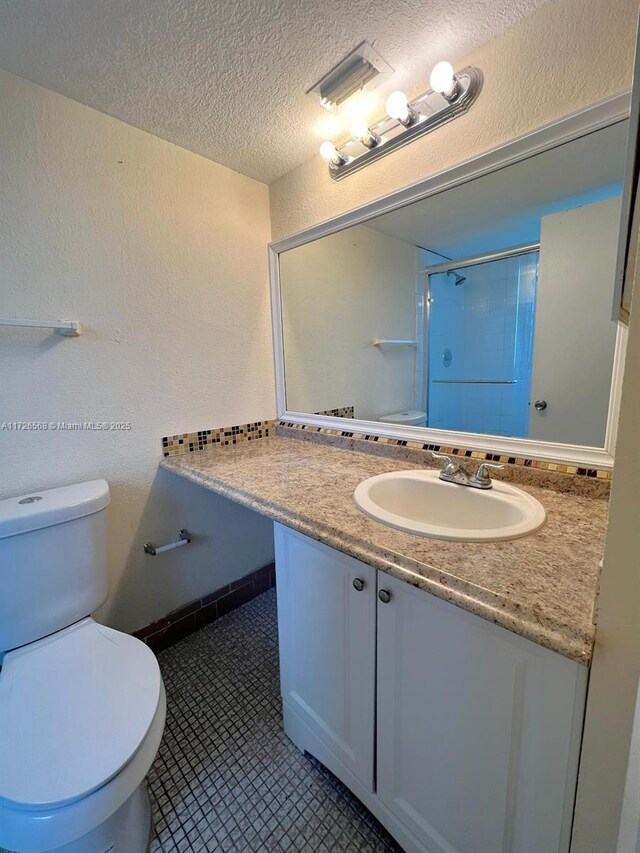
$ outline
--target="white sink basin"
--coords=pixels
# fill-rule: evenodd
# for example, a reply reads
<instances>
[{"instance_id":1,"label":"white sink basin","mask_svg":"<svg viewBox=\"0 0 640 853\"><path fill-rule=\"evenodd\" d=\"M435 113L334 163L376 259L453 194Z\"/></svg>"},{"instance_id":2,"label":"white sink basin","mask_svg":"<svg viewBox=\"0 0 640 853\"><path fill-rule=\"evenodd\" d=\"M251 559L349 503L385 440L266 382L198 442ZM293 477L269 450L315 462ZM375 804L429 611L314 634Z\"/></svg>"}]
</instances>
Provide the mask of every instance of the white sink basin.
<instances>
[{"instance_id":1,"label":"white sink basin","mask_svg":"<svg viewBox=\"0 0 640 853\"><path fill-rule=\"evenodd\" d=\"M421 536L454 541L487 542L514 539L533 533L544 525L547 515L539 501L516 487L495 480L491 489L483 490L441 481L438 471L424 471L412 470L383 474L367 479L358 485L354 493L355 503L364 514L389 526Z\"/></svg>"}]
</instances>

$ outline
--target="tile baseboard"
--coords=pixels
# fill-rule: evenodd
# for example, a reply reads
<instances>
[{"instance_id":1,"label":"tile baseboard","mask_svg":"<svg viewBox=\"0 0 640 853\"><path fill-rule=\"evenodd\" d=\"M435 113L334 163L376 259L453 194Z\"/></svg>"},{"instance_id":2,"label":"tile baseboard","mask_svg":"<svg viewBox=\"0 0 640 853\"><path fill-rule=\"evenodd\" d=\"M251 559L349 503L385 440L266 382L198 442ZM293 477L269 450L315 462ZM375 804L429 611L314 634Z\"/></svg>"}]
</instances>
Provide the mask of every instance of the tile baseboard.
<instances>
[{"instance_id":1,"label":"tile baseboard","mask_svg":"<svg viewBox=\"0 0 640 853\"><path fill-rule=\"evenodd\" d=\"M173 611L161 619L133 632L133 635L147 644L154 652L158 652L170 646L209 623L214 621L275 586L275 563L272 562L229 584L224 586Z\"/></svg>"}]
</instances>

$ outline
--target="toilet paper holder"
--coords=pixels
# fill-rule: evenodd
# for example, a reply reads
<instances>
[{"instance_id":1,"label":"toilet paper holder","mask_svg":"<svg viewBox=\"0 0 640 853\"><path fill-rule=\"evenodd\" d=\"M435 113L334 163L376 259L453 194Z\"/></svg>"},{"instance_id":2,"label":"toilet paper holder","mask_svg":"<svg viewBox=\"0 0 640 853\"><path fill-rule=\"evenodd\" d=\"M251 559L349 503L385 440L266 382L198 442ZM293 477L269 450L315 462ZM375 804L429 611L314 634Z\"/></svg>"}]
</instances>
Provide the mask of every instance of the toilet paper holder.
<instances>
[{"instance_id":1,"label":"toilet paper holder","mask_svg":"<svg viewBox=\"0 0 640 853\"><path fill-rule=\"evenodd\" d=\"M180 529L178 535L179 536L178 540L165 545L156 547L150 542L144 543L143 549L145 553L154 556L177 548L190 543L191 540L189 532L185 529Z\"/></svg>"}]
</instances>

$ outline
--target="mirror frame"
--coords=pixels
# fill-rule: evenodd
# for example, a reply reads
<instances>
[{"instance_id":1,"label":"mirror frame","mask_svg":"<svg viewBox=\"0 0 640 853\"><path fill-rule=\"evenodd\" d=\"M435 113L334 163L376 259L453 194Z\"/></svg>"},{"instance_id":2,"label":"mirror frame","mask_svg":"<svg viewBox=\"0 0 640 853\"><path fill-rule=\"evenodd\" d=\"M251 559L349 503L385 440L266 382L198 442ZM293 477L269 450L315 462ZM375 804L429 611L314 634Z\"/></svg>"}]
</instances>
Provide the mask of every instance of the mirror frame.
<instances>
[{"instance_id":1,"label":"mirror frame","mask_svg":"<svg viewBox=\"0 0 640 853\"><path fill-rule=\"evenodd\" d=\"M294 424L481 451L603 469L612 468L613 462L627 334L626 326L618 323L604 447L593 447L419 427L404 427L372 421L339 418L287 410L286 404L284 349L281 304L279 254L377 217L532 157L589 134L628 119L630 111L630 93L626 92L603 100L468 160L283 239L269 244L269 261L277 407L278 419Z\"/></svg>"}]
</instances>

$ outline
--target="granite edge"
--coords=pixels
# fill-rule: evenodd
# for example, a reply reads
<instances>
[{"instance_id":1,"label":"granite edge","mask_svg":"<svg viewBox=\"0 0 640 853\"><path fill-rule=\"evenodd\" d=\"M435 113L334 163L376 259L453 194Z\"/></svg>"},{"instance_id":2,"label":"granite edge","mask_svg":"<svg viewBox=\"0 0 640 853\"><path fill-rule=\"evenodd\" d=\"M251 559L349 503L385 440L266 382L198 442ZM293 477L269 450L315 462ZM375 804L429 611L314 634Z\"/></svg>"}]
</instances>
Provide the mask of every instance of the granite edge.
<instances>
[{"instance_id":1,"label":"granite edge","mask_svg":"<svg viewBox=\"0 0 640 853\"><path fill-rule=\"evenodd\" d=\"M509 602L486 589L477 586L430 564L414 561L407 557L402 557L403 566L396 560L400 555L376 548L361 540L342 535L332 528L326 528L321 524L219 480L214 476L192 468L189 456L164 459L160 464L162 468L204 487L333 548L444 600L578 663L589 666L591 660L593 637L572 629L560 630L548 620L541 620L540 614L533 613L518 604L509 612ZM428 576L412 571L412 565L429 572Z\"/></svg>"}]
</instances>

